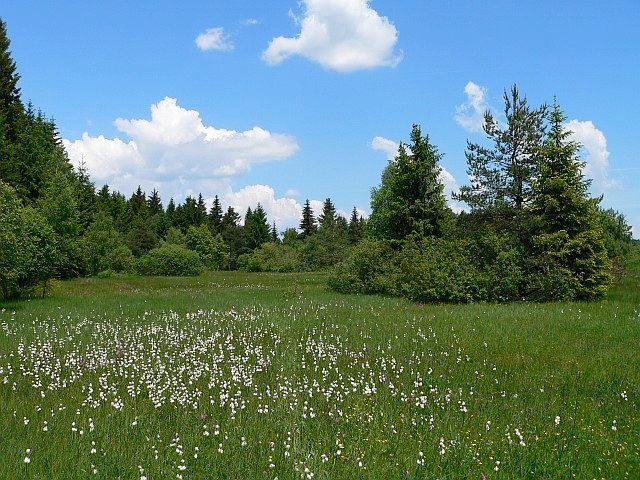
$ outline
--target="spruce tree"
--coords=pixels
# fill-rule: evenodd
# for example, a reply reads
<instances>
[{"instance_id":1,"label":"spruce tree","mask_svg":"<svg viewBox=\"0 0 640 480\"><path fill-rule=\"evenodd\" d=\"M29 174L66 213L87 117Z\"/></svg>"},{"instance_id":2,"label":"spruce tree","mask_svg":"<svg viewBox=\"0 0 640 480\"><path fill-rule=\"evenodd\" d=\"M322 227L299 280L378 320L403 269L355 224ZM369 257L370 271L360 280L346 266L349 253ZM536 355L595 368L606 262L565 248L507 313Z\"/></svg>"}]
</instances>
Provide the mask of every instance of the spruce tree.
<instances>
[{"instance_id":1,"label":"spruce tree","mask_svg":"<svg viewBox=\"0 0 640 480\"><path fill-rule=\"evenodd\" d=\"M260 247L264 243L268 242L271 238L269 226L267 220L266 213L261 205L259 203L253 213L249 207L246 215L244 228L245 236L245 245L250 251Z\"/></svg>"},{"instance_id":2,"label":"spruce tree","mask_svg":"<svg viewBox=\"0 0 640 480\"><path fill-rule=\"evenodd\" d=\"M243 234L243 228L239 225L240 219L240 215L230 206L229 206L223 217L221 224L222 234L223 239L228 248L228 263L225 267L232 270L237 268L237 258L244 250L244 242L245 238Z\"/></svg>"},{"instance_id":3,"label":"spruce tree","mask_svg":"<svg viewBox=\"0 0 640 480\"><path fill-rule=\"evenodd\" d=\"M153 216L164 213L162 204L160 196L158 191L154 188L151 194L147 200L147 204L150 215Z\"/></svg>"},{"instance_id":4,"label":"spruce tree","mask_svg":"<svg viewBox=\"0 0 640 480\"><path fill-rule=\"evenodd\" d=\"M6 23L0 18L0 124L8 142L16 142L21 126L24 111L24 107L21 101L20 89L18 85L20 77L10 51L10 40L7 32ZM4 152L2 152L3 164L5 159Z\"/></svg>"},{"instance_id":5,"label":"spruce tree","mask_svg":"<svg viewBox=\"0 0 640 480\"><path fill-rule=\"evenodd\" d=\"M383 173L380 187L373 189L371 202L372 212L369 222L371 232L375 238L391 240L402 240L411 235L440 237L445 233L451 220L452 213L447 206L443 186L439 178L441 169L439 165L442 156L434 145L430 143L428 136L422 136L419 125L413 125L411 136L411 145L400 144L397 156L389 162Z\"/></svg>"},{"instance_id":6,"label":"spruce tree","mask_svg":"<svg viewBox=\"0 0 640 480\"><path fill-rule=\"evenodd\" d=\"M221 233L221 229L223 213L220 201L216 194L212 206L209 212L209 224L212 231L215 234Z\"/></svg>"},{"instance_id":7,"label":"spruce tree","mask_svg":"<svg viewBox=\"0 0 640 480\"><path fill-rule=\"evenodd\" d=\"M354 205L352 212L350 220L348 227L348 232L349 240L352 245L359 243L363 236L363 231L359 216L356 208Z\"/></svg>"},{"instance_id":8,"label":"spruce tree","mask_svg":"<svg viewBox=\"0 0 640 480\"><path fill-rule=\"evenodd\" d=\"M198 227L205 223L207 219L207 210L205 202L203 197L201 193L198 196L196 215L195 222Z\"/></svg>"},{"instance_id":9,"label":"spruce tree","mask_svg":"<svg viewBox=\"0 0 640 480\"><path fill-rule=\"evenodd\" d=\"M321 214L318 218L318 226L319 230L330 230L335 227L337 218L336 213L335 207L330 198L327 198L323 205L323 209Z\"/></svg>"},{"instance_id":10,"label":"spruce tree","mask_svg":"<svg viewBox=\"0 0 640 480\"><path fill-rule=\"evenodd\" d=\"M531 262L534 272L533 278L539 280L530 284L530 295L539 299L575 298L584 300L603 297L610 281L609 270L610 266L600 227L597 207L599 199L590 198L588 192L590 181L585 179L582 172L585 164L579 158L580 144L569 140L571 133L564 129L565 117L558 104L554 103L550 116L550 129L544 143L538 150L538 176L532 184Z\"/></svg>"},{"instance_id":11,"label":"spruce tree","mask_svg":"<svg viewBox=\"0 0 640 480\"><path fill-rule=\"evenodd\" d=\"M309 200L307 199L303 208L302 219L300 225L301 234L300 232L301 239L314 234L317 230L317 224Z\"/></svg>"},{"instance_id":12,"label":"spruce tree","mask_svg":"<svg viewBox=\"0 0 640 480\"><path fill-rule=\"evenodd\" d=\"M279 236L275 221L274 221L272 225L271 232L270 230L271 238L272 242L277 243L279 243Z\"/></svg>"}]
</instances>

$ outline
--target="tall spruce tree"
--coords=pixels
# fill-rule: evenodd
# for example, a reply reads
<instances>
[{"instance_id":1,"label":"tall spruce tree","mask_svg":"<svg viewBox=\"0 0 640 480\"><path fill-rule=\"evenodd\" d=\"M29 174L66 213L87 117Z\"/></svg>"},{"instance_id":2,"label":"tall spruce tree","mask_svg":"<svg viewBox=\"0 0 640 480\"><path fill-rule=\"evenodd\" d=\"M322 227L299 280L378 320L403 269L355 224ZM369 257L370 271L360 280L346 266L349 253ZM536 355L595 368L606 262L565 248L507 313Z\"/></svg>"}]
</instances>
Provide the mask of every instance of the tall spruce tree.
<instances>
[{"instance_id":1,"label":"tall spruce tree","mask_svg":"<svg viewBox=\"0 0 640 480\"><path fill-rule=\"evenodd\" d=\"M243 234L243 229L239 224L240 220L240 216L230 205L222 218L221 226L223 239L229 250L226 268L233 270L237 268L237 258L245 249L244 244L245 238Z\"/></svg>"},{"instance_id":2,"label":"tall spruce tree","mask_svg":"<svg viewBox=\"0 0 640 480\"><path fill-rule=\"evenodd\" d=\"M271 237L271 241L275 243L279 243L280 239L279 238L279 234L276 225L275 221L274 221L271 228L270 233Z\"/></svg>"},{"instance_id":3,"label":"tall spruce tree","mask_svg":"<svg viewBox=\"0 0 640 480\"><path fill-rule=\"evenodd\" d=\"M547 109L544 105L536 109L529 107L526 97L520 95L518 88L514 84L509 93L504 92L506 126L502 126L498 120L489 112L485 113L484 130L493 147L485 147L479 144L467 142L466 156L468 165L467 172L471 181L470 185L463 186L454 198L468 204L474 212L510 208L521 211L532 202L532 182L537 173L537 162L536 155L544 137L545 132L544 123Z\"/></svg>"},{"instance_id":4,"label":"tall spruce tree","mask_svg":"<svg viewBox=\"0 0 640 480\"><path fill-rule=\"evenodd\" d=\"M445 233L451 220L452 213L447 206L443 186L439 177L441 169L439 165L442 156L434 145L430 143L428 136L422 136L419 125L413 125L411 136L411 145L400 144L397 156L390 162L383 172L381 186L373 189L371 202L372 212L369 223L372 235L377 238L391 240L402 240L410 235L439 237Z\"/></svg>"},{"instance_id":5,"label":"tall spruce tree","mask_svg":"<svg viewBox=\"0 0 640 480\"><path fill-rule=\"evenodd\" d=\"M307 199L303 208L302 217L300 225L300 231L301 229L300 237L304 238L314 234L317 230L317 223L312 210L309 199Z\"/></svg>"},{"instance_id":6,"label":"tall spruce tree","mask_svg":"<svg viewBox=\"0 0 640 480\"><path fill-rule=\"evenodd\" d=\"M363 236L363 231L362 224L359 217L358 212L354 205L352 212L350 220L348 227L348 233L350 244L354 245L360 242Z\"/></svg>"},{"instance_id":7,"label":"tall spruce tree","mask_svg":"<svg viewBox=\"0 0 640 480\"><path fill-rule=\"evenodd\" d=\"M244 226L245 238L245 245L250 251L260 247L264 243L269 242L271 238L269 226L267 220L266 213L261 205L259 203L253 212L248 208Z\"/></svg>"},{"instance_id":8,"label":"tall spruce tree","mask_svg":"<svg viewBox=\"0 0 640 480\"><path fill-rule=\"evenodd\" d=\"M164 212L160 196L158 191L154 188L151 194L147 200L147 204L150 215L153 216L160 214Z\"/></svg>"},{"instance_id":9,"label":"tall spruce tree","mask_svg":"<svg viewBox=\"0 0 640 480\"><path fill-rule=\"evenodd\" d=\"M22 119L24 111L24 107L21 101L20 89L18 85L20 77L10 51L10 40L7 32L6 23L0 18L0 133L4 133L8 142L15 142L21 127ZM5 152L1 152L2 154L3 164L5 159Z\"/></svg>"},{"instance_id":10,"label":"tall spruce tree","mask_svg":"<svg viewBox=\"0 0 640 480\"><path fill-rule=\"evenodd\" d=\"M333 203L329 197L324 202L322 212L318 218L318 226L319 230L330 230L335 227L337 218L336 213L336 209Z\"/></svg>"},{"instance_id":11,"label":"tall spruce tree","mask_svg":"<svg viewBox=\"0 0 640 480\"><path fill-rule=\"evenodd\" d=\"M588 192L590 181L585 179L582 171L585 165L579 158L580 145L570 140L571 132L566 131L564 126L566 117L555 101L550 114L550 129L544 143L538 150L538 175L532 183L532 218L530 263L534 272L533 278L539 280L530 283L530 296L540 299L575 298L585 300L602 297L605 293L610 279L609 272L610 266L600 227L597 207L599 199L590 198Z\"/></svg>"},{"instance_id":12,"label":"tall spruce tree","mask_svg":"<svg viewBox=\"0 0 640 480\"><path fill-rule=\"evenodd\" d=\"M221 230L223 213L220 201L218 196L216 195L208 215L210 228L214 234L221 233Z\"/></svg>"}]
</instances>

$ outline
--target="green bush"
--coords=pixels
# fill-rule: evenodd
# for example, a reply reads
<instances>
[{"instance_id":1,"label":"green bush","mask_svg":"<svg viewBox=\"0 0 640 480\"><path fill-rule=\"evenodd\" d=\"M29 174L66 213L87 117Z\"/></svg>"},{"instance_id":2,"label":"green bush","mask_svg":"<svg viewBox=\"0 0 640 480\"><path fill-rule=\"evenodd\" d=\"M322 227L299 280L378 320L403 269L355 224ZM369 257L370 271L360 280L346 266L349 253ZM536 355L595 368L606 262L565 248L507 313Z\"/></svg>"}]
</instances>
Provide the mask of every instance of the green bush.
<instances>
[{"instance_id":1,"label":"green bush","mask_svg":"<svg viewBox=\"0 0 640 480\"><path fill-rule=\"evenodd\" d=\"M355 246L345 260L338 264L332 271L328 281L330 287L336 291L344 293L382 294L395 293L394 280L396 268L394 264L396 255L389 241L366 239Z\"/></svg>"},{"instance_id":2,"label":"green bush","mask_svg":"<svg viewBox=\"0 0 640 480\"><path fill-rule=\"evenodd\" d=\"M106 255L106 263L109 270L120 273L132 271L134 260L132 252L126 245L119 245Z\"/></svg>"},{"instance_id":3,"label":"green bush","mask_svg":"<svg viewBox=\"0 0 640 480\"><path fill-rule=\"evenodd\" d=\"M196 276L203 272L203 266L198 254L191 250L175 245L165 245L161 247L153 249L135 261L135 269L140 275L157 276Z\"/></svg>"},{"instance_id":4,"label":"green bush","mask_svg":"<svg viewBox=\"0 0 640 480\"><path fill-rule=\"evenodd\" d=\"M242 255L238 258L239 268L242 270L252 272L280 272L284 273L308 271L311 270L308 265L305 265L300 256L299 249L299 244L289 245L291 244L269 243L265 243L251 253Z\"/></svg>"},{"instance_id":5,"label":"green bush","mask_svg":"<svg viewBox=\"0 0 640 480\"><path fill-rule=\"evenodd\" d=\"M520 291L523 280L522 258L521 249L513 245L508 238L495 235L491 235L473 239L440 239L429 237L422 239L411 239L393 244L387 242L368 239L354 247L350 255L334 269L329 279L329 286L334 290L345 293L386 294L401 296L420 302L439 303L462 303L474 301L503 302L520 298Z\"/></svg>"}]
</instances>

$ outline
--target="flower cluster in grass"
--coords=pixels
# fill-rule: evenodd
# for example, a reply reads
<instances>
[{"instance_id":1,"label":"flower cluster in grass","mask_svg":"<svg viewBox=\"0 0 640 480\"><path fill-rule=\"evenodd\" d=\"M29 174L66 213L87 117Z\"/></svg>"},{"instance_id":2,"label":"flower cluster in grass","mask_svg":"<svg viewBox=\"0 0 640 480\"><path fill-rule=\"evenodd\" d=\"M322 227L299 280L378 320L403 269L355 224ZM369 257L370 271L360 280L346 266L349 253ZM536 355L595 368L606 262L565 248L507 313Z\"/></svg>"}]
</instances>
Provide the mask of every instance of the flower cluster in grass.
<instances>
[{"instance_id":1,"label":"flower cluster in grass","mask_svg":"<svg viewBox=\"0 0 640 480\"><path fill-rule=\"evenodd\" d=\"M433 325L425 318L406 319L391 335L379 336L375 326L382 312L371 307L370 320L354 319L352 323L332 321L331 315L339 305L309 304L208 311L147 313L138 318L100 315L76 318L68 315L34 319L30 322L5 321L1 322L0 385L4 429L13 438L2 447L7 471L55 472L74 478L197 478L232 474L244 478L389 478L453 473L507 477L554 470L564 474L573 471L571 463L589 451L603 457L590 461L591 468L613 469L624 476L630 456L637 466L638 447L628 443L637 427L632 386L602 399L602 410L588 414L577 400L563 397L553 376L528 385L518 383L520 373L498 368L486 343L470 353L456 330ZM71 461L79 471L66 470Z\"/></svg>"}]
</instances>

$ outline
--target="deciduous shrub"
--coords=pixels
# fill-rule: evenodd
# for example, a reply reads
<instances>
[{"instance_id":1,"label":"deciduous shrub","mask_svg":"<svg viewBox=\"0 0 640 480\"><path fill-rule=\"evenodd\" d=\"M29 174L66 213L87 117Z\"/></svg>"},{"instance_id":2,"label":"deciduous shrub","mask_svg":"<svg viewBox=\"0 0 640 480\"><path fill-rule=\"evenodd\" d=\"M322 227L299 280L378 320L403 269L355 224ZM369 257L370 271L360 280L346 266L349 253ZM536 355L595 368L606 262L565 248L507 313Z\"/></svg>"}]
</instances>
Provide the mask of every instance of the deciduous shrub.
<instances>
[{"instance_id":1,"label":"deciduous shrub","mask_svg":"<svg viewBox=\"0 0 640 480\"><path fill-rule=\"evenodd\" d=\"M203 265L197 253L191 250L175 245L165 245L161 247L153 249L135 261L136 272L142 275L157 276L196 276L203 272Z\"/></svg>"},{"instance_id":2,"label":"deciduous shrub","mask_svg":"<svg viewBox=\"0 0 640 480\"><path fill-rule=\"evenodd\" d=\"M395 279L396 269L395 264L397 255L392 248L389 241L365 239L353 248L345 260L336 266L329 277L329 286L336 291L344 293L385 294L396 293Z\"/></svg>"}]
</instances>

